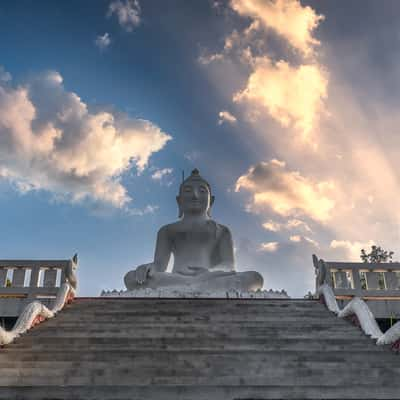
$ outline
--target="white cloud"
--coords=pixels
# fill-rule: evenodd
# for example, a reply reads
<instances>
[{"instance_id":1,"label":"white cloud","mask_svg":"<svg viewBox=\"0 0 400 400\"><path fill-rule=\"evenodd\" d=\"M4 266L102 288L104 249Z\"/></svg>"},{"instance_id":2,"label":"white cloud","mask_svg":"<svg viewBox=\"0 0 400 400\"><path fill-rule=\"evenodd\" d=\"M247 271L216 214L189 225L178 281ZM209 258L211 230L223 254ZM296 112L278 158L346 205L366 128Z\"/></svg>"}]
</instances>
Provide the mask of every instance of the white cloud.
<instances>
[{"instance_id":1,"label":"white cloud","mask_svg":"<svg viewBox=\"0 0 400 400\"><path fill-rule=\"evenodd\" d=\"M140 23L140 19L141 9L138 0L127 0L123 1L117 0L110 3L108 12L106 16L111 17L114 13L117 16L119 24L128 32L132 32Z\"/></svg>"},{"instance_id":2,"label":"white cloud","mask_svg":"<svg viewBox=\"0 0 400 400\"><path fill-rule=\"evenodd\" d=\"M109 33L105 32L104 35L99 35L95 40L95 44L100 50L104 50L109 47L111 43L111 39Z\"/></svg>"},{"instance_id":3,"label":"white cloud","mask_svg":"<svg viewBox=\"0 0 400 400\"><path fill-rule=\"evenodd\" d=\"M261 251L270 252L274 252L278 250L279 244L278 242L264 242L262 243L261 243L258 250Z\"/></svg>"},{"instance_id":4,"label":"white cloud","mask_svg":"<svg viewBox=\"0 0 400 400\"><path fill-rule=\"evenodd\" d=\"M293 235L289 237L289 240L293 242L300 242L302 238L301 237L300 235Z\"/></svg>"},{"instance_id":5,"label":"white cloud","mask_svg":"<svg viewBox=\"0 0 400 400\"><path fill-rule=\"evenodd\" d=\"M231 7L239 14L243 16L247 16L261 22L265 28L272 29L279 35L284 38L296 49L307 55L313 54L313 46L319 45L319 41L314 38L312 34L324 17L316 14L314 10L309 6L303 7L299 0L231 0Z\"/></svg>"},{"instance_id":6,"label":"white cloud","mask_svg":"<svg viewBox=\"0 0 400 400\"><path fill-rule=\"evenodd\" d=\"M12 77L10 73L5 70L3 66L0 65L0 83L3 82L7 82L11 81Z\"/></svg>"},{"instance_id":7,"label":"white cloud","mask_svg":"<svg viewBox=\"0 0 400 400\"><path fill-rule=\"evenodd\" d=\"M127 212L129 215L136 216L143 216L149 214L154 214L159 208L159 206L153 205L148 205L143 208L144 209L132 208L128 209Z\"/></svg>"},{"instance_id":8,"label":"white cloud","mask_svg":"<svg viewBox=\"0 0 400 400\"><path fill-rule=\"evenodd\" d=\"M327 181L317 182L302 176L299 172L287 170L285 163L278 160L272 160L268 162L262 162L250 168L246 174L237 179L235 191L237 192L243 189L251 194L250 202L247 209L254 212L261 212L266 209L271 210L277 215L285 217L296 217L299 215L305 215L319 222L324 222L329 219L335 203L330 194L334 188L334 183Z\"/></svg>"},{"instance_id":9,"label":"white cloud","mask_svg":"<svg viewBox=\"0 0 400 400\"><path fill-rule=\"evenodd\" d=\"M154 172L151 176L152 179L155 180L161 181L165 176L170 175L173 171L173 169L171 168L166 168L162 169L159 169Z\"/></svg>"},{"instance_id":10,"label":"white cloud","mask_svg":"<svg viewBox=\"0 0 400 400\"><path fill-rule=\"evenodd\" d=\"M194 151L190 151L185 153L184 156L184 158L191 162L193 162L197 161L200 157L201 155L199 151L195 150Z\"/></svg>"},{"instance_id":11,"label":"white cloud","mask_svg":"<svg viewBox=\"0 0 400 400\"><path fill-rule=\"evenodd\" d=\"M50 71L34 79L25 86L12 87L0 86L0 168L3 178L13 183L23 192L42 189L52 192L55 196L78 201L86 198L110 204L117 207L124 207L131 199L121 181L123 173L133 167L141 171L145 168L151 155L162 149L171 137L149 121L131 118L108 111L91 112L87 104L75 93L64 90L62 77L58 72Z\"/></svg>"},{"instance_id":12,"label":"white cloud","mask_svg":"<svg viewBox=\"0 0 400 400\"><path fill-rule=\"evenodd\" d=\"M222 125L224 123L234 124L237 122L237 118L228 111L224 110L226 111L221 111L219 112L219 116L218 125Z\"/></svg>"},{"instance_id":13,"label":"white cloud","mask_svg":"<svg viewBox=\"0 0 400 400\"><path fill-rule=\"evenodd\" d=\"M209 54L211 55L204 54L200 55L198 59L198 62L201 64L206 65L211 63L215 61L219 61L223 60L223 55L219 53L214 53L216 54Z\"/></svg>"},{"instance_id":14,"label":"white cloud","mask_svg":"<svg viewBox=\"0 0 400 400\"><path fill-rule=\"evenodd\" d=\"M216 9L218 9L222 7L223 3L221 1L215 0L212 3L212 7Z\"/></svg>"}]
</instances>

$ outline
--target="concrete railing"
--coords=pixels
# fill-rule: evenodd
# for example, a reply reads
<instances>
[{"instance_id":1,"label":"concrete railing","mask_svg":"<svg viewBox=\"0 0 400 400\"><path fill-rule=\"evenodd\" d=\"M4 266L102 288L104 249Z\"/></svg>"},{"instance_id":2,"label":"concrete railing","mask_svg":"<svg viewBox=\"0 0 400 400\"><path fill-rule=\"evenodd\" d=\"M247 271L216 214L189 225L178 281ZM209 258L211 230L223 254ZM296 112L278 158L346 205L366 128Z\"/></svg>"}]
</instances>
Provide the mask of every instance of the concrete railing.
<instances>
[{"instance_id":1,"label":"concrete railing","mask_svg":"<svg viewBox=\"0 0 400 400\"><path fill-rule=\"evenodd\" d=\"M316 273L316 294L329 310L341 318L349 318L362 329L364 333L374 339L378 345L390 344L395 351L400 351L400 322L396 323L383 334L375 318L399 318L400 314L400 263L364 263L326 262L313 255L313 261Z\"/></svg>"},{"instance_id":2,"label":"concrete railing","mask_svg":"<svg viewBox=\"0 0 400 400\"><path fill-rule=\"evenodd\" d=\"M382 332L377 323L374 316L366 302L358 297L354 297L342 310L339 306L336 300L335 294L330 286L326 284L323 284L319 286L317 293L322 301L330 311L336 314L340 318L348 318L362 329L364 333L376 341L376 345L384 345L389 344L395 352L400 352L400 322L398 322L384 333Z\"/></svg>"},{"instance_id":3,"label":"concrete railing","mask_svg":"<svg viewBox=\"0 0 400 400\"><path fill-rule=\"evenodd\" d=\"M331 288L336 300L342 309L345 306L355 297L363 299L368 305L376 318L400 318L400 263L395 262L391 263L375 263L333 262L319 259L313 254L313 261L316 272L316 291L318 294L319 286L326 285Z\"/></svg>"},{"instance_id":4,"label":"concrete railing","mask_svg":"<svg viewBox=\"0 0 400 400\"><path fill-rule=\"evenodd\" d=\"M0 260L0 317L14 317L19 316L25 306L35 300L40 300L49 307L53 304L60 288L64 283L68 283L74 288L76 288L76 278L73 271L77 264L77 254L72 259L68 260Z\"/></svg>"},{"instance_id":5,"label":"concrete railing","mask_svg":"<svg viewBox=\"0 0 400 400\"><path fill-rule=\"evenodd\" d=\"M0 291L0 308L3 307L6 316L17 312L18 318L11 331L0 327L0 345L11 343L17 337L45 319L54 317L64 306L74 298L77 284L76 271L78 260L76 255L70 260L0 260L0 269L1 284Z\"/></svg>"}]
</instances>

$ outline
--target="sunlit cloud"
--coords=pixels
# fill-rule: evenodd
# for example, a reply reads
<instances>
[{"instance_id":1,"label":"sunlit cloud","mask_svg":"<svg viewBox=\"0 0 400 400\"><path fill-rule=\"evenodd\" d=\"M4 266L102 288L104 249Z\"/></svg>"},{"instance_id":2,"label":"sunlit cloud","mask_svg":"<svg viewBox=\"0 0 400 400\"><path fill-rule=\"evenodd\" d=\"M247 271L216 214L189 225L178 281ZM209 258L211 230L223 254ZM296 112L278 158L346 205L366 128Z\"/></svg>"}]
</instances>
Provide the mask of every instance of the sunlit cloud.
<instances>
[{"instance_id":1,"label":"sunlit cloud","mask_svg":"<svg viewBox=\"0 0 400 400\"><path fill-rule=\"evenodd\" d=\"M222 50L207 55L205 49L199 59L200 64L208 64L218 61L230 62L247 68L249 72L247 80L243 88L235 93L232 98L233 102L243 107L249 120L254 123L266 114L279 123L289 131L293 130L302 141L312 146L315 151L318 147L318 136L316 132L321 117L328 115L325 101L328 95L329 70L319 63L315 47L321 43L313 36L315 29L323 18L308 6L303 7L298 0L231 0L230 5L233 10L243 17L251 17L251 23L242 30L234 29L225 37ZM290 61L284 51L279 58L269 51L267 30L271 29L301 53L297 62Z\"/></svg>"},{"instance_id":2,"label":"sunlit cloud","mask_svg":"<svg viewBox=\"0 0 400 400\"><path fill-rule=\"evenodd\" d=\"M309 237L305 236L303 236L302 239L306 242L307 242L312 245L318 248L319 248L320 245L319 244L317 241Z\"/></svg>"},{"instance_id":3,"label":"sunlit cloud","mask_svg":"<svg viewBox=\"0 0 400 400\"><path fill-rule=\"evenodd\" d=\"M327 87L328 83L327 74L321 67L315 64L293 67L284 61L274 63L267 57L263 57L256 60L254 70L250 75L245 89L235 94L233 100L237 103L245 103L255 108L252 114L263 114L264 110L285 127L292 127L300 132L305 141L310 140L311 133L315 127L320 114L325 110L323 101L327 96Z\"/></svg>"},{"instance_id":4,"label":"sunlit cloud","mask_svg":"<svg viewBox=\"0 0 400 400\"><path fill-rule=\"evenodd\" d=\"M219 114L218 125L222 125L224 123L234 124L237 122L237 118L228 111L224 110L226 111L220 111Z\"/></svg>"},{"instance_id":5,"label":"sunlit cloud","mask_svg":"<svg viewBox=\"0 0 400 400\"><path fill-rule=\"evenodd\" d=\"M49 191L59 198L63 196L66 200L77 201L89 199L110 204L116 207L125 207L131 198L121 181L123 173L134 167L140 172L144 170L152 154L162 149L171 138L157 126L149 121L129 118L128 116L107 111L90 111L90 107L75 93L65 90L62 77L57 71L50 71L33 79L25 86L0 86L0 169L2 177L15 185L20 191L43 190Z\"/></svg>"},{"instance_id":6,"label":"sunlit cloud","mask_svg":"<svg viewBox=\"0 0 400 400\"><path fill-rule=\"evenodd\" d=\"M308 6L302 6L299 0L231 0L231 6L239 15L251 17L261 22L265 28L274 30L279 35L285 38L293 47L306 55L310 55L313 51L313 47L320 44L318 40L313 37L313 32L318 26L320 22L324 17L316 14L314 10Z\"/></svg>"},{"instance_id":7,"label":"sunlit cloud","mask_svg":"<svg viewBox=\"0 0 400 400\"><path fill-rule=\"evenodd\" d=\"M332 240L329 246L333 249L341 249L345 251L345 255L347 260L351 261L360 262L361 249L368 249L375 244L374 241L370 240L365 242L359 242L357 241L353 242L346 240Z\"/></svg>"},{"instance_id":8,"label":"sunlit cloud","mask_svg":"<svg viewBox=\"0 0 400 400\"><path fill-rule=\"evenodd\" d=\"M279 216L290 217L295 217L303 215L307 216L319 222L324 222L329 219L335 203L330 194L334 188L334 183L327 181L317 182L302 176L299 172L287 170L285 163L277 160L272 160L269 162L262 162L250 168L245 175L238 178L235 190L237 192L243 189L252 196L248 205L249 210L255 212L261 212L266 209L272 211Z\"/></svg>"},{"instance_id":9,"label":"sunlit cloud","mask_svg":"<svg viewBox=\"0 0 400 400\"><path fill-rule=\"evenodd\" d=\"M260 38L260 25L259 21L255 20L248 27L241 31L235 29L225 37L223 48L218 52L208 54L206 49L202 49L201 55L197 58L200 64L207 65L216 62L220 62L228 60L236 60L244 64L252 65L254 62L252 47L264 47L265 44L262 35Z\"/></svg>"},{"instance_id":10,"label":"sunlit cloud","mask_svg":"<svg viewBox=\"0 0 400 400\"><path fill-rule=\"evenodd\" d=\"M114 13L117 17L120 25L124 30L128 32L132 32L136 27L140 25L141 19L140 17L141 13L141 9L138 0L127 0L123 1L121 0L117 0L110 3L107 15L110 18Z\"/></svg>"},{"instance_id":11,"label":"sunlit cloud","mask_svg":"<svg viewBox=\"0 0 400 400\"><path fill-rule=\"evenodd\" d=\"M300 235L292 235L289 237L289 241L295 243L299 243L304 242L309 244L317 248L319 248L319 243L315 240L309 237Z\"/></svg>"},{"instance_id":12,"label":"sunlit cloud","mask_svg":"<svg viewBox=\"0 0 400 400\"><path fill-rule=\"evenodd\" d=\"M273 253L271 252L275 252L278 250L279 244L278 242L264 242L262 243L261 243L258 250L261 251L268 252Z\"/></svg>"},{"instance_id":13,"label":"sunlit cloud","mask_svg":"<svg viewBox=\"0 0 400 400\"><path fill-rule=\"evenodd\" d=\"M269 220L269 221L262 224L263 228L269 231L273 232L277 232L281 230L282 228L282 224L275 222L271 220Z\"/></svg>"},{"instance_id":14,"label":"sunlit cloud","mask_svg":"<svg viewBox=\"0 0 400 400\"><path fill-rule=\"evenodd\" d=\"M282 223L274 221L270 219L266 222L262 224L263 228L268 231L274 232L278 232L283 230L292 231L299 231L308 233L312 233L312 231L308 224L298 219L288 219L286 222Z\"/></svg>"},{"instance_id":15,"label":"sunlit cloud","mask_svg":"<svg viewBox=\"0 0 400 400\"><path fill-rule=\"evenodd\" d=\"M287 229L291 230L292 229L296 229L303 230L310 233L312 232L312 230L307 223L298 219L289 219L286 225Z\"/></svg>"}]
</instances>

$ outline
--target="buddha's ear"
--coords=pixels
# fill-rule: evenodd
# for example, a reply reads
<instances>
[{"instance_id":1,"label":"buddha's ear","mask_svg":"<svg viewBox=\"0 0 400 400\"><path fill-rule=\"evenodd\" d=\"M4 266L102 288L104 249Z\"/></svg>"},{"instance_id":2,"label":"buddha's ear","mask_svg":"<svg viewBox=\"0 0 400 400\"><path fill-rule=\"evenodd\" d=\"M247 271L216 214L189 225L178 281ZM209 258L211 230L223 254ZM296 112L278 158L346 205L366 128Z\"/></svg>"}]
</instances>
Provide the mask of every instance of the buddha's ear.
<instances>
[{"instance_id":1,"label":"buddha's ear","mask_svg":"<svg viewBox=\"0 0 400 400\"><path fill-rule=\"evenodd\" d=\"M215 196L212 195L210 198L210 206L211 208L215 200Z\"/></svg>"},{"instance_id":2,"label":"buddha's ear","mask_svg":"<svg viewBox=\"0 0 400 400\"><path fill-rule=\"evenodd\" d=\"M215 198L215 196L211 196L210 199L210 206L208 210L207 209L207 213L208 217L211 217L211 208L214 202Z\"/></svg>"},{"instance_id":3,"label":"buddha's ear","mask_svg":"<svg viewBox=\"0 0 400 400\"><path fill-rule=\"evenodd\" d=\"M183 211L181 205L181 200L179 194L177 197L176 195L176 199L178 206L178 218L182 218L183 214Z\"/></svg>"}]
</instances>

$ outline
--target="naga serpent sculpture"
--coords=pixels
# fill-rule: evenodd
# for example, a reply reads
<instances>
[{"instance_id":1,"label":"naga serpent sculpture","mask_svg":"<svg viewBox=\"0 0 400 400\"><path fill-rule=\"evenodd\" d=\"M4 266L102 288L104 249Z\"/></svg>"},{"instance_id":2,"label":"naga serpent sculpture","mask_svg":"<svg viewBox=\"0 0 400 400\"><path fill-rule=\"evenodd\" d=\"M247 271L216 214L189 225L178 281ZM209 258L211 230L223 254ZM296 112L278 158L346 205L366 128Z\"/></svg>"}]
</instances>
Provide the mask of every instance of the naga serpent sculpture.
<instances>
[{"instance_id":1,"label":"naga serpent sculpture","mask_svg":"<svg viewBox=\"0 0 400 400\"><path fill-rule=\"evenodd\" d=\"M39 301L34 301L26 305L16 322L11 330L6 330L0 326L0 345L5 345L11 343L19 336L31 328L47 319L52 318L60 311L63 309L64 305L71 302L75 296L77 284L76 272L78 261L77 253L70 261L65 271L66 282L61 285L57 293L53 306L50 308L47 307Z\"/></svg>"},{"instance_id":2,"label":"naga serpent sculpture","mask_svg":"<svg viewBox=\"0 0 400 400\"><path fill-rule=\"evenodd\" d=\"M342 309L340 309L333 291L332 287L325 282L327 268L323 260L317 260L314 255L313 260L316 267L317 281L317 295L319 295L321 301L325 304L329 311L333 312L340 318L349 318L362 329L365 334L376 340L376 345L391 345L392 349L398 353L400 350L400 321L395 324L383 334L377 323L372 312L365 301L359 297L355 297Z\"/></svg>"}]
</instances>

